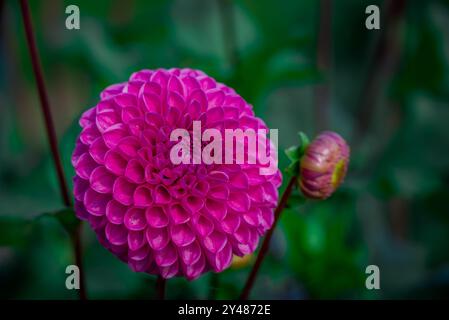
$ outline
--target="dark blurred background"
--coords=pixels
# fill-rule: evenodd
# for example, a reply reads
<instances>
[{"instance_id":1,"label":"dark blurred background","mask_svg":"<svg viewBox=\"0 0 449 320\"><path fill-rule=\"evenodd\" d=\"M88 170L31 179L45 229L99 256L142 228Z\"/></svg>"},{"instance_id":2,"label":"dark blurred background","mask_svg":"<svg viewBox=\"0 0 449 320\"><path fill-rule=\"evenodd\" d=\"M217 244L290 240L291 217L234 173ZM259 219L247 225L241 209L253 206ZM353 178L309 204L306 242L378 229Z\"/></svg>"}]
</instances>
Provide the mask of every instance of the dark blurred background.
<instances>
[{"instance_id":1,"label":"dark blurred background","mask_svg":"<svg viewBox=\"0 0 449 320\"><path fill-rule=\"evenodd\" d=\"M252 297L263 299L337 299L428 298L449 297L449 78L449 1L393 0L389 1L315 0L166 0L94 1L30 0L32 16L67 178L74 174L69 161L79 129L77 121L82 111L96 104L100 91L108 84L125 81L133 71L146 68L190 67L203 70L211 76L235 88L255 109L271 128L279 128L280 150L298 142L296 132L302 130L312 137L325 128L337 131L347 139L353 151L347 182L327 201L302 204L292 201L283 214L268 256L257 280ZM45 133L35 82L26 45L19 4L17 0L0 0L0 298L29 299L76 299L78 294L65 288L65 267L73 262L73 252L68 234L54 218L42 214L58 211L63 207ZM103 299L153 298L155 277L135 273L100 246L91 230L84 224L83 233L84 257L88 297ZM208 273L192 283L178 278L168 281L168 298L236 298L254 260L245 263L236 265L214 278ZM365 8L372 3L381 8L381 30L367 30ZM81 30L67 30L65 8L71 4L79 5L81 15ZM367 290L365 269L370 263L380 267L380 290ZM287 167L287 158L282 154L280 167Z\"/></svg>"}]
</instances>

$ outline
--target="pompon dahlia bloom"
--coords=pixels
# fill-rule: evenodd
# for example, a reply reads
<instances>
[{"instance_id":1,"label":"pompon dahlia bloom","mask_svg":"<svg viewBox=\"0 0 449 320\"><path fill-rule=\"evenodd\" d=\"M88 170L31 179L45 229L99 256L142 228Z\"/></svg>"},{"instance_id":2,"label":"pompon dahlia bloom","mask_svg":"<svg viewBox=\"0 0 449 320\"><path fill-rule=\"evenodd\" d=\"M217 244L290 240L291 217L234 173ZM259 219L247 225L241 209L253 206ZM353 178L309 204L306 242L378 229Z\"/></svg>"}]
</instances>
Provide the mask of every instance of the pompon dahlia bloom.
<instances>
[{"instance_id":1,"label":"pompon dahlia bloom","mask_svg":"<svg viewBox=\"0 0 449 320\"><path fill-rule=\"evenodd\" d=\"M106 88L101 94L99 103L85 112L79 122L83 130L78 137L72 159L76 174L74 178L74 190L76 213L79 218L87 221L96 233L101 244L136 271L159 275L165 278L181 275L191 280L210 270L218 273L231 265L233 254L241 256L251 253L256 249L260 236L271 227L274 218L273 209L276 205L282 177L278 169L273 175L259 175L260 164L185 164L175 165L169 160L170 149L174 142L170 141L170 132L176 128L185 128L190 132L194 120L201 121L202 129L215 128L223 132L225 128L267 128L263 121L255 116L251 106L232 89L216 81L200 71L188 69L144 70L132 74L128 82L113 85Z\"/></svg>"},{"instance_id":2,"label":"pompon dahlia bloom","mask_svg":"<svg viewBox=\"0 0 449 320\"><path fill-rule=\"evenodd\" d=\"M300 164L300 172L299 185L302 192L307 198L318 199L326 199L336 190L343 181L346 174L349 161L350 151L349 147L344 139L336 133L327 131L322 133L308 145L302 158Z\"/></svg>"}]
</instances>

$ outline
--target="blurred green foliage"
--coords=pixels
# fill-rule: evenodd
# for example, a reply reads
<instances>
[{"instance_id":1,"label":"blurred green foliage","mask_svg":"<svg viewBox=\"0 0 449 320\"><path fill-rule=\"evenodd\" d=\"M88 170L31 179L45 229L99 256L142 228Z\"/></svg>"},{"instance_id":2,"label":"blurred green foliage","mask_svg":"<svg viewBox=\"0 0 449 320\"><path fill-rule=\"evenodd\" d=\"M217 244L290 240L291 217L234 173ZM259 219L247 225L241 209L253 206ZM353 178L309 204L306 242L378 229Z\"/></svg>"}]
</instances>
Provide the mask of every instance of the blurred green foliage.
<instances>
[{"instance_id":1,"label":"blurred green foliage","mask_svg":"<svg viewBox=\"0 0 449 320\"><path fill-rule=\"evenodd\" d=\"M70 182L73 173L70 158L79 129L77 121L81 112L96 103L100 91L109 84L126 80L133 71L145 68L189 67L201 69L218 80L233 86L271 127L280 129L280 150L298 142L297 131L304 131L311 137L318 133L315 91L317 85L329 84L330 102L326 128L340 132L352 146L351 166L345 185L326 202L298 203L293 199L284 212L251 297L266 299L335 298L424 298L449 296L449 207L447 203L449 174L449 64L449 2L441 0L422 1L408 0L396 26L385 25L387 1L370 1L382 7L382 30L369 31L364 27L366 3L347 0L332 1L330 69L323 71L316 66L320 16L319 1L222 0L84 1L31 1L33 19L60 143L65 172ZM67 223L62 206L40 114L34 80L26 46L18 2L6 0L1 11L0 84L0 298L76 299L76 293L65 289L65 267L74 261L69 235L62 226ZM103 299L154 298L155 277L134 273L100 246L89 227L84 226L83 237L88 297ZM193 282L177 279L169 280L168 298L206 298L210 296L212 276L208 274ZM236 298L249 271L250 265L240 269L229 269L219 275L216 295L218 299ZM368 95L364 89L383 67L374 54L388 28L396 28L397 35L386 49L387 68ZM381 291L365 290L365 267L370 264L379 265L381 272ZM81 9L81 30L65 30L65 6L76 3ZM372 102L368 120L360 112L364 98ZM288 166L287 156L281 154L280 167Z\"/></svg>"}]
</instances>

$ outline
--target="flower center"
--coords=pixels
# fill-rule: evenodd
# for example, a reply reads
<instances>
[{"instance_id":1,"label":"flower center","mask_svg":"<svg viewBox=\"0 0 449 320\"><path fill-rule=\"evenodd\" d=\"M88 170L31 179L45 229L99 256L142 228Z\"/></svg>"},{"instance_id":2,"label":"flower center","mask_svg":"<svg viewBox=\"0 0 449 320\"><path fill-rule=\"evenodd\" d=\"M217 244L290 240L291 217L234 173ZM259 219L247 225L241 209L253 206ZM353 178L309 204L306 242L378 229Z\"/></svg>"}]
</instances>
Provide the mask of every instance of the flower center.
<instances>
[{"instance_id":1,"label":"flower center","mask_svg":"<svg viewBox=\"0 0 449 320\"><path fill-rule=\"evenodd\" d=\"M332 174L331 181L332 186L335 188L337 188L340 184L344 176L345 160L343 159L339 160L336 165Z\"/></svg>"}]
</instances>

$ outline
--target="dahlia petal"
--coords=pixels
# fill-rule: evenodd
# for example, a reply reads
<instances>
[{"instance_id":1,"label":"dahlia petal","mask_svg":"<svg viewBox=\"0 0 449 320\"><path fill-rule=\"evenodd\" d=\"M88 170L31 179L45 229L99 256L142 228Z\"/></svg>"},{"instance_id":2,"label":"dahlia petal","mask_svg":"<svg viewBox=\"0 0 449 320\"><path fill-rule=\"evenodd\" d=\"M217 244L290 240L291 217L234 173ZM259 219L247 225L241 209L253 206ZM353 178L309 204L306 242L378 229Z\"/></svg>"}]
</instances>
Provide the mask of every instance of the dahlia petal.
<instances>
[{"instance_id":1,"label":"dahlia petal","mask_svg":"<svg viewBox=\"0 0 449 320\"><path fill-rule=\"evenodd\" d=\"M208 106L206 94L201 90L193 90L189 98L190 103L194 102L192 101L197 101L200 106L200 110L203 112L207 110L207 104Z\"/></svg>"},{"instance_id":2,"label":"dahlia petal","mask_svg":"<svg viewBox=\"0 0 449 320\"><path fill-rule=\"evenodd\" d=\"M156 228L148 227L145 234L149 245L150 245L152 249L157 250L162 250L169 243L170 239L169 235L168 234L167 228Z\"/></svg>"},{"instance_id":3,"label":"dahlia petal","mask_svg":"<svg viewBox=\"0 0 449 320\"><path fill-rule=\"evenodd\" d=\"M183 187L187 188L191 188L195 184L196 180L195 176L188 174L190 175L185 175L182 179L181 177L180 183Z\"/></svg>"},{"instance_id":4,"label":"dahlia petal","mask_svg":"<svg viewBox=\"0 0 449 320\"><path fill-rule=\"evenodd\" d=\"M75 146L75 150L73 151L72 158L70 159L73 166L75 167L78 162L79 158L84 154L89 151L89 147L77 140Z\"/></svg>"},{"instance_id":5,"label":"dahlia petal","mask_svg":"<svg viewBox=\"0 0 449 320\"><path fill-rule=\"evenodd\" d=\"M112 190L113 185L116 177L112 174L103 166L98 167L92 171L90 178L90 184L92 189L100 193L110 193Z\"/></svg>"},{"instance_id":6,"label":"dahlia petal","mask_svg":"<svg viewBox=\"0 0 449 320\"><path fill-rule=\"evenodd\" d=\"M186 276L188 280L193 280L197 278L202 274L205 269L206 265L206 260L204 256L205 255L201 255L199 260L196 262L190 265L185 266L184 271Z\"/></svg>"},{"instance_id":7,"label":"dahlia petal","mask_svg":"<svg viewBox=\"0 0 449 320\"><path fill-rule=\"evenodd\" d=\"M177 175L174 171L167 168L165 168L160 172L159 177L160 175L160 179L166 186L170 185L177 179Z\"/></svg>"},{"instance_id":8,"label":"dahlia petal","mask_svg":"<svg viewBox=\"0 0 449 320\"><path fill-rule=\"evenodd\" d=\"M228 213L225 218L221 221L221 226L223 231L228 234L234 234L239 227L240 225L240 219L239 215L231 213Z\"/></svg>"},{"instance_id":9,"label":"dahlia petal","mask_svg":"<svg viewBox=\"0 0 449 320\"><path fill-rule=\"evenodd\" d=\"M171 91L175 92L181 96L184 96L184 87L182 83L178 77L176 76L172 76L169 78L168 85L168 89Z\"/></svg>"},{"instance_id":10,"label":"dahlia petal","mask_svg":"<svg viewBox=\"0 0 449 320\"><path fill-rule=\"evenodd\" d=\"M216 272L220 272L227 268L231 264L233 255L232 252L232 247L228 242L225 247L223 249L216 253L213 265L215 273Z\"/></svg>"},{"instance_id":11,"label":"dahlia petal","mask_svg":"<svg viewBox=\"0 0 449 320\"><path fill-rule=\"evenodd\" d=\"M89 149L89 153L96 163L100 164L104 164L104 161L106 153L109 149L108 148L105 144L103 139L101 136L94 140L94 142L90 145Z\"/></svg>"},{"instance_id":12,"label":"dahlia petal","mask_svg":"<svg viewBox=\"0 0 449 320\"><path fill-rule=\"evenodd\" d=\"M131 205L133 201L133 196L135 189L135 185L129 182L124 178L120 177L116 179L116 180L113 187L113 195L114 199L121 203L125 205Z\"/></svg>"},{"instance_id":13,"label":"dahlia petal","mask_svg":"<svg viewBox=\"0 0 449 320\"><path fill-rule=\"evenodd\" d=\"M141 160L144 160L144 162L151 162L153 158L153 152L151 148L147 147L143 147L139 149L137 153ZM152 166L151 168L153 168Z\"/></svg>"},{"instance_id":14,"label":"dahlia petal","mask_svg":"<svg viewBox=\"0 0 449 320\"><path fill-rule=\"evenodd\" d=\"M234 233L234 237L239 243L248 244L250 237L250 227L242 223L239 227Z\"/></svg>"},{"instance_id":15,"label":"dahlia petal","mask_svg":"<svg viewBox=\"0 0 449 320\"><path fill-rule=\"evenodd\" d=\"M116 106L112 98L107 100L101 101L97 104L96 109L96 116L97 116L102 113L113 112L117 111L116 110Z\"/></svg>"},{"instance_id":16,"label":"dahlia petal","mask_svg":"<svg viewBox=\"0 0 449 320\"><path fill-rule=\"evenodd\" d=\"M149 256L148 255L145 259L137 261L132 259L128 260L128 264L133 271L136 272L144 272L148 270L153 262L153 259Z\"/></svg>"},{"instance_id":17,"label":"dahlia petal","mask_svg":"<svg viewBox=\"0 0 449 320\"><path fill-rule=\"evenodd\" d=\"M169 76L165 71L161 70L156 70L158 71L154 72L151 78L151 82L154 82L160 85L162 88L166 88Z\"/></svg>"},{"instance_id":18,"label":"dahlia petal","mask_svg":"<svg viewBox=\"0 0 449 320\"><path fill-rule=\"evenodd\" d=\"M204 200L200 197L192 195L190 195L182 199L183 201L182 200L183 205L192 213L195 213L202 209L204 205Z\"/></svg>"},{"instance_id":19,"label":"dahlia petal","mask_svg":"<svg viewBox=\"0 0 449 320\"><path fill-rule=\"evenodd\" d=\"M171 187L170 191L174 198L179 199L185 196L187 192L187 189L184 187L180 185L176 185L176 186Z\"/></svg>"},{"instance_id":20,"label":"dahlia petal","mask_svg":"<svg viewBox=\"0 0 449 320\"><path fill-rule=\"evenodd\" d=\"M100 133L96 127L90 126L89 127L85 127L82 131L79 136L79 140L84 144L87 145L91 145L96 138L100 135Z\"/></svg>"},{"instance_id":21,"label":"dahlia petal","mask_svg":"<svg viewBox=\"0 0 449 320\"><path fill-rule=\"evenodd\" d=\"M166 204L170 202L171 200L171 196L169 192L166 187L162 185L158 185L155 189L153 194L154 202L157 204Z\"/></svg>"},{"instance_id":22,"label":"dahlia petal","mask_svg":"<svg viewBox=\"0 0 449 320\"><path fill-rule=\"evenodd\" d=\"M84 203L81 201L75 199L74 206L76 216L80 219L86 221L84 220L88 220L88 218L90 215L85 208Z\"/></svg>"},{"instance_id":23,"label":"dahlia petal","mask_svg":"<svg viewBox=\"0 0 449 320\"><path fill-rule=\"evenodd\" d=\"M170 216L175 224L181 224L186 222L190 220L190 215L189 213L182 205L178 204L174 204L170 206L169 210Z\"/></svg>"},{"instance_id":24,"label":"dahlia petal","mask_svg":"<svg viewBox=\"0 0 449 320\"><path fill-rule=\"evenodd\" d=\"M89 187L89 181L81 178L82 177L76 176L73 178L74 184L73 190L74 196L74 198L78 201L83 201L85 192Z\"/></svg>"},{"instance_id":25,"label":"dahlia petal","mask_svg":"<svg viewBox=\"0 0 449 320\"><path fill-rule=\"evenodd\" d=\"M143 231L129 231L128 234L128 246L130 250L135 251L143 247L146 242L145 236L145 232Z\"/></svg>"},{"instance_id":26,"label":"dahlia petal","mask_svg":"<svg viewBox=\"0 0 449 320\"><path fill-rule=\"evenodd\" d=\"M210 181L218 183L226 183L229 181L229 177L226 173L219 171L211 171L209 174L208 178L209 180Z\"/></svg>"},{"instance_id":27,"label":"dahlia petal","mask_svg":"<svg viewBox=\"0 0 449 320\"><path fill-rule=\"evenodd\" d=\"M256 229L252 228L249 229L250 235L248 240L248 244L250 248L251 252L253 252L257 247L259 241L259 237L257 233Z\"/></svg>"},{"instance_id":28,"label":"dahlia petal","mask_svg":"<svg viewBox=\"0 0 449 320\"><path fill-rule=\"evenodd\" d=\"M169 125L172 126L176 126L177 123L180 117L180 110L174 107L170 107L166 116L166 120Z\"/></svg>"},{"instance_id":29,"label":"dahlia petal","mask_svg":"<svg viewBox=\"0 0 449 320\"><path fill-rule=\"evenodd\" d=\"M112 201L109 201L106 207L106 216L109 222L115 224L122 224L123 222L124 216L127 210L127 207L118 202L114 200L110 200Z\"/></svg>"},{"instance_id":30,"label":"dahlia petal","mask_svg":"<svg viewBox=\"0 0 449 320\"><path fill-rule=\"evenodd\" d=\"M192 243L196 238L194 233L187 223L184 224L172 225L170 229L170 233L173 243L179 247L187 246L188 245Z\"/></svg>"},{"instance_id":31,"label":"dahlia petal","mask_svg":"<svg viewBox=\"0 0 449 320\"><path fill-rule=\"evenodd\" d=\"M245 221L247 223L252 226L257 227L261 224L260 220L262 213L260 208L252 206L249 211L243 214L243 218Z\"/></svg>"},{"instance_id":32,"label":"dahlia petal","mask_svg":"<svg viewBox=\"0 0 449 320\"><path fill-rule=\"evenodd\" d=\"M90 188L86 190L84 197L84 202L86 210L93 215L97 216L101 216L105 214L106 208L106 206L110 199L109 195L99 193Z\"/></svg>"},{"instance_id":33,"label":"dahlia petal","mask_svg":"<svg viewBox=\"0 0 449 320\"><path fill-rule=\"evenodd\" d=\"M80 156L77 163L75 167L75 171L78 176L86 180L88 180L90 176L93 171L98 165L92 158L88 153L84 153L84 154Z\"/></svg>"},{"instance_id":34,"label":"dahlia petal","mask_svg":"<svg viewBox=\"0 0 449 320\"><path fill-rule=\"evenodd\" d=\"M192 119L196 119L200 116L201 112L201 104L197 100L193 100L188 106L187 108L187 112L190 114L191 118Z\"/></svg>"},{"instance_id":35,"label":"dahlia petal","mask_svg":"<svg viewBox=\"0 0 449 320\"><path fill-rule=\"evenodd\" d=\"M231 106L239 108L237 109L242 109L244 108L246 104L244 100L240 96L236 95L227 95L223 104L226 106Z\"/></svg>"},{"instance_id":36,"label":"dahlia petal","mask_svg":"<svg viewBox=\"0 0 449 320\"><path fill-rule=\"evenodd\" d=\"M214 225L212 221L203 214L196 216L193 220L193 225L198 234L202 236L203 237L205 237L211 234L214 229Z\"/></svg>"},{"instance_id":37,"label":"dahlia petal","mask_svg":"<svg viewBox=\"0 0 449 320\"><path fill-rule=\"evenodd\" d=\"M127 125L131 134L136 137L139 138L141 137L141 134L145 126L145 121L139 118L134 118L136 119L130 119Z\"/></svg>"},{"instance_id":38,"label":"dahlia petal","mask_svg":"<svg viewBox=\"0 0 449 320\"><path fill-rule=\"evenodd\" d=\"M238 212L244 212L248 211L250 206L251 202L248 195L246 193L238 192L231 192L228 201L229 207Z\"/></svg>"},{"instance_id":39,"label":"dahlia petal","mask_svg":"<svg viewBox=\"0 0 449 320\"><path fill-rule=\"evenodd\" d=\"M143 103L143 107L144 107L146 112L160 113L161 111L161 103L160 99L157 95L153 94L149 93L151 94L143 94L141 98Z\"/></svg>"},{"instance_id":40,"label":"dahlia petal","mask_svg":"<svg viewBox=\"0 0 449 320\"><path fill-rule=\"evenodd\" d=\"M148 125L155 127L160 127L163 123L164 120L163 119L158 113L148 112L145 115L145 120Z\"/></svg>"},{"instance_id":41,"label":"dahlia petal","mask_svg":"<svg viewBox=\"0 0 449 320\"><path fill-rule=\"evenodd\" d=\"M114 102L119 106L122 108L130 106L135 106L137 102L136 99L135 95L127 93L121 93L114 97Z\"/></svg>"},{"instance_id":42,"label":"dahlia petal","mask_svg":"<svg viewBox=\"0 0 449 320\"><path fill-rule=\"evenodd\" d=\"M122 92L123 89L125 85L124 83L120 83L118 84L114 84L107 87L102 91L100 95L101 99L106 99L114 96Z\"/></svg>"},{"instance_id":43,"label":"dahlia petal","mask_svg":"<svg viewBox=\"0 0 449 320\"><path fill-rule=\"evenodd\" d=\"M141 88L140 95L144 94L148 94L150 93L155 95L158 96L161 94L162 90L161 86L158 83L154 82L146 82Z\"/></svg>"},{"instance_id":44,"label":"dahlia petal","mask_svg":"<svg viewBox=\"0 0 449 320\"><path fill-rule=\"evenodd\" d=\"M181 80L187 90L187 95L189 95L194 91L200 89L200 85L199 83L194 77L190 76L184 76L186 77L182 77Z\"/></svg>"},{"instance_id":45,"label":"dahlia petal","mask_svg":"<svg viewBox=\"0 0 449 320\"><path fill-rule=\"evenodd\" d=\"M177 275L179 271L179 266L178 262L176 262L171 265L166 267L160 267L160 273L163 278L168 279L169 279Z\"/></svg>"},{"instance_id":46,"label":"dahlia petal","mask_svg":"<svg viewBox=\"0 0 449 320\"><path fill-rule=\"evenodd\" d=\"M117 152L113 150L110 150L106 153L104 161L105 162L105 166L108 170L117 175L124 175L127 164L127 161L122 155Z\"/></svg>"},{"instance_id":47,"label":"dahlia petal","mask_svg":"<svg viewBox=\"0 0 449 320\"><path fill-rule=\"evenodd\" d=\"M125 177L132 182L139 184L143 183L145 180L145 170L144 168L139 161L135 159L131 159L128 163L125 170Z\"/></svg>"},{"instance_id":48,"label":"dahlia petal","mask_svg":"<svg viewBox=\"0 0 449 320\"><path fill-rule=\"evenodd\" d=\"M230 183L234 188L242 190L244 189L248 189L248 176L242 171L239 172L231 175L230 176Z\"/></svg>"},{"instance_id":49,"label":"dahlia petal","mask_svg":"<svg viewBox=\"0 0 449 320\"><path fill-rule=\"evenodd\" d=\"M204 236L203 243L204 247L208 250L213 253L216 253L224 248L227 243L227 236L223 233L220 232L216 230L214 230L211 234L205 237Z\"/></svg>"},{"instance_id":50,"label":"dahlia petal","mask_svg":"<svg viewBox=\"0 0 449 320\"><path fill-rule=\"evenodd\" d=\"M208 109L206 113L206 123L209 124L213 124L220 121L223 121L224 116L224 112L222 108L218 107L213 107L215 108Z\"/></svg>"},{"instance_id":51,"label":"dahlia petal","mask_svg":"<svg viewBox=\"0 0 449 320\"><path fill-rule=\"evenodd\" d=\"M98 230L103 230L107 222L107 219L104 218L104 216L98 216L90 214L89 214L87 218L87 220L90 226L94 231L98 232Z\"/></svg>"},{"instance_id":52,"label":"dahlia petal","mask_svg":"<svg viewBox=\"0 0 449 320\"><path fill-rule=\"evenodd\" d=\"M161 267L167 267L171 265L177 261L177 257L178 257L177 251L174 245L170 243L169 243L162 249L155 252L155 260L158 266Z\"/></svg>"},{"instance_id":53,"label":"dahlia petal","mask_svg":"<svg viewBox=\"0 0 449 320\"><path fill-rule=\"evenodd\" d=\"M216 84L215 80L207 76L201 76L197 78L199 81L201 88L206 91L210 89L211 89L215 88Z\"/></svg>"},{"instance_id":54,"label":"dahlia petal","mask_svg":"<svg viewBox=\"0 0 449 320\"><path fill-rule=\"evenodd\" d=\"M271 183L264 183L263 185L264 195L265 201L273 205L274 207L277 204L278 192L275 186Z\"/></svg>"},{"instance_id":55,"label":"dahlia petal","mask_svg":"<svg viewBox=\"0 0 449 320\"><path fill-rule=\"evenodd\" d=\"M136 250L129 250L128 255L129 259L131 259L135 261L141 261L145 259L148 255L150 252L150 247L147 245L145 245Z\"/></svg>"},{"instance_id":56,"label":"dahlia petal","mask_svg":"<svg viewBox=\"0 0 449 320\"><path fill-rule=\"evenodd\" d=\"M129 93L133 95L137 95L139 92L141 88L144 83L143 81L132 81L130 80L123 90L124 93Z\"/></svg>"},{"instance_id":57,"label":"dahlia petal","mask_svg":"<svg viewBox=\"0 0 449 320\"><path fill-rule=\"evenodd\" d=\"M109 148L113 148L118 144L121 139L127 136L127 131L125 125L121 123L120 123L113 125L105 130L103 133L103 138L105 143Z\"/></svg>"},{"instance_id":58,"label":"dahlia petal","mask_svg":"<svg viewBox=\"0 0 449 320\"><path fill-rule=\"evenodd\" d=\"M110 127L116 124L120 121L119 117L115 111L110 111L108 112L104 112L97 115L96 119L96 123L97 127L100 132L103 132Z\"/></svg>"},{"instance_id":59,"label":"dahlia petal","mask_svg":"<svg viewBox=\"0 0 449 320\"><path fill-rule=\"evenodd\" d=\"M195 183L192 190L192 194L193 194L200 197L204 197L208 194L209 188L209 184L208 182L204 180L200 180Z\"/></svg>"},{"instance_id":60,"label":"dahlia petal","mask_svg":"<svg viewBox=\"0 0 449 320\"><path fill-rule=\"evenodd\" d=\"M125 225L129 230L136 231L144 230L147 225L147 223L145 215L145 210L138 208L133 207L129 208L125 214L124 219L124 223Z\"/></svg>"},{"instance_id":61,"label":"dahlia petal","mask_svg":"<svg viewBox=\"0 0 449 320\"><path fill-rule=\"evenodd\" d=\"M208 196L211 198L217 200L227 200L230 192L228 187L224 185L218 185L210 189Z\"/></svg>"},{"instance_id":62,"label":"dahlia petal","mask_svg":"<svg viewBox=\"0 0 449 320\"><path fill-rule=\"evenodd\" d=\"M182 260L185 265L191 265L197 262L201 257L201 248L197 241L193 241L192 243L186 246L183 246L178 249Z\"/></svg>"},{"instance_id":63,"label":"dahlia petal","mask_svg":"<svg viewBox=\"0 0 449 320\"><path fill-rule=\"evenodd\" d=\"M180 113L181 112L185 109L185 103L184 99L180 95L175 92L169 92L167 100L167 104L169 108L172 108L176 110Z\"/></svg>"},{"instance_id":64,"label":"dahlia petal","mask_svg":"<svg viewBox=\"0 0 449 320\"><path fill-rule=\"evenodd\" d=\"M261 209L260 207L261 214L259 217L261 225L265 231L271 228L272 225L274 221L274 215L272 209L266 207L262 207Z\"/></svg>"},{"instance_id":65,"label":"dahlia petal","mask_svg":"<svg viewBox=\"0 0 449 320\"><path fill-rule=\"evenodd\" d=\"M237 107L227 106L223 108L225 120L226 119L238 120L239 116L239 110Z\"/></svg>"},{"instance_id":66,"label":"dahlia petal","mask_svg":"<svg viewBox=\"0 0 449 320\"><path fill-rule=\"evenodd\" d=\"M105 234L107 239L111 244L119 246L125 244L127 241L128 230L122 225L118 225L109 223L107 223L105 229Z\"/></svg>"},{"instance_id":67,"label":"dahlia petal","mask_svg":"<svg viewBox=\"0 0 449 320\"><path fill-rule=\"evenodd\" d=\"M79 122L79 123L82 128L89 127L93 126L94 124L96 114L97 110L96 107L92 107L84 112L81 116Z\"/></svg>"},{"instance_id":68,"label":"dahlia petal","mask_svg":"<svg viewBox=\"0 0 449 320\"><path fill-rule=\"evenodd\" d=\"M169 219L163 207L153 206L148 208L147 207L145 214L147 222L151 227L156 228L161 228L166 227L169 223Z\"/></svg>"},{"instance_id":69,"label":"dahlia petal","mask_svg":"<svg viewBox=\"0 0 449 320\"><path fill-rule=\"evenodd\" d=\"M147 207L153 203L153 197L151 189L146 186L138 186L134 192L134 205L138 206L139 207Z\"/></svg>"},{"instance_id":70,"label":"dahlia petal","mask_svg":"<svg viewBox=\"0 0 449 320\"><path fill-rule=\"evenodd\" d=\"M266 181L266 180L265 176L259 174L259 168L252 166L252 167L245 170L248 177L248 180L249 186L255 186L260 184Z\"/></svg>"},{"instance_id":71,"label":"dahlia petal","mask_svg":"<svg viewBox=\"0 0 449 320\"><path fill-rule=\"evenodd\" d=\"M122 121L126 124L128 124L133 121L131 120L137 119L141 117L141 113L139 109L137 107L129 106L128 107L124 107L121 111L121 115Z\"/></svg>"},{"instance_id":72,"label":"dahlia petal","mask_svg":"<svg viewBox=\"0 0 449 320\"><path fill-rule=\"evenodd\" d=\"M259 186L252 186L252 187L248 189L248 194L252 203L263 203L264 201L264 191L261 185L257 185Z\"/></svg>"},{"instance_id":73,"label":"dahlia petal","mask_svg":"<svg viewBox=\"0 0 449 320\"><path fill-rule=\"evenodd\" d=\"M217 200L209 199L207 199L206 202L205 206L210 215L219 221L221 221L226 215L227 211L227 207L226 202Z\"/></svg>"},{"instance_id":74,"label":"dahlia petal","mask_svg":"<svg viewBox=\"0 0 449 320\"><path fill-rule=\"evenodd\" d=\"M225 95L222 90L218 89L214 89L207 92L207 96L209 107L209 109L216 107L220 107L222 106L224 101Z\"/></svg>"}]
</instances>

